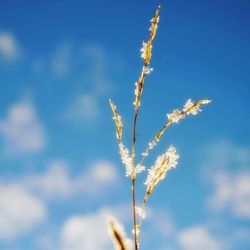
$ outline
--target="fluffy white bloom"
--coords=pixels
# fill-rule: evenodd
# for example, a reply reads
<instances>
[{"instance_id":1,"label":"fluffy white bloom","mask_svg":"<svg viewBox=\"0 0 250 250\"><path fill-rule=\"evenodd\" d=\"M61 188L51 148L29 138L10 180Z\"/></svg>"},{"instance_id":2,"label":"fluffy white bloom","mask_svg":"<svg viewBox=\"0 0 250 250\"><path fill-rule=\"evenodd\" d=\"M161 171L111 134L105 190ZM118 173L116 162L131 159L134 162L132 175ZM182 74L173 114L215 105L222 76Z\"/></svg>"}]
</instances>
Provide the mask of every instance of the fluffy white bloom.
<instances>
[{"instance_id":1,"label":"fluffy white bloom","mask_svg":"<svg viewBox=\"0 0 250 250\"><path fill-rule=\"evenodd\" d=\"M115 106L111 99L109 99L109 101L113 114L113 120L115 121L116 127L116 136L119 141L123 140L122 139L122 129L123 125L121 116L117 113L116 106L116 104Z\"/></svg>"},{"instance_id":2,"label":"fluffy white bloom","mask_svg":"<svg viewBox=\"0 0 250 250\"><path fill-rule=\"evenodd\" d=\"M135 175L136 175L140 173L145 170L145 167L140 164L138 164L135 168Z\"/></svg>"},{"instance_id":3,"label":"fluffy white bloom","mask_svg":"<svg viewBox=\"0 0 250 250\"><path fill-rule=\"evenodd\" d=\"M139 91L140 93L139 86L138 82L136 82L135 85L135 101L133 103L134 106L137 106L137 104L139 108L140 105L139 93Z\"/></svg>"},{"instance_id":4,"label":"fluffy white bloom","mask_svg":"<svg viewBox=\"0 0 250 250\"><path fill-rule=\"evenodd\" d=\"M157 137L157 139L149 143L149 147L147 147L151 150L157 143L158 141L159 143L159 139ZM147 154L147 153L146 152L146 154Z\"/></svg>"},{"instance_id":5,"label":"fluffy white bloom","mask_svg":"<svg viewBox=\"0 0 250 250\"><path fill-rule=\"evenodd\" d=\"M176 149L172 146L170 146L166 153L162 155L157 158L155 164L148 170L148 174L147 179L145 183L146 186L147 184L147 193L150 194L153 190L156 185L157 185L159 181L164 179L166 175L166 172L177 165L177 160L179 157L180 156L176 154Z\"/></svg>"},{"instance_id":6,"label":"fluffy white bloom","mask_svg":"<svg viewBox=\"0 0 250 250\"><path fill-rule=\"evenodd\" d=\"M126 167L126 176L130 176L134 178L138 175L136 174L138 174L145 170L145 167L139 164L134 168L134 172L132 166L132 165L131 163L131 167Z\"/></svg>"},{"instance_id":7,"label":"fluffy white bloom","mask_svg":"<svg viewBox=\"0 0 250 250\"><path fill-rule=\"evenodd\" d=\"M199 112L201 111L200 106L204 104L208 104L212 101L210 100L205 99L199 100L199 101L195 103L190 99L188 99L188 100L185 104L183 110L186 114L190 114L195 115Z\"/></svg>"},{"instance_id":8,"label":"fluffy white bloom","mask_svg":"<svg viewBox=\"0 0 250 250\"><path fill-rule=\"evenodd\" d=\"M143 44L141 49L140 50L141 54L141 58L145 59L146 55L147 48L148 44L147 43L143 41Z\"/></svg>"},{"instance_id":9,"label":"fluffy white bloom","mask_svg":"<svg viewBox=\"0 0 250 250\"><path fill-rule=\"evenodd\" d=\"M143 58L147 64L149 63L151 56L152 48L152 44L148 42L149 43L147 43L143 41L143 45L140 51L141 53L141 58Z\"/></svg>"},{"instance_id":10,"label":"fluffy white bloom","mask_svg":"<svg viewBox=\"0 0 250 250\"><path fill-rule=\"evenodd\" d=\"M191 99L187 99L189 100L185 103L183 110L185 112L188 114L192 114L195 115L199 112L202 110L198 107L200 106L194 107L194 104L192 100Z\"/></svg>"},{"instance_id":11,"label":"fluffy white bloom","mask_svg":"<svg viewBox=\"0 0 250 250\"><path fill-rule=\"evenodd\" d=\"M119 149L121 157L122 162L125 166L126 174L127 177L131 176L129 177L135 178L137 174L138 174L145 170L145 167L140 164L138 164L133 170L132 159L130 155L129 150L121 143L119 143Z\"/></svg>"},{"instance_id":12,"label":"fluffy white bloom","mask_svg":"<svg viewBox=\"0 0 250 250\"><path fill-rule=\"evenodd\" d=\"M121 157L122 162L125 166L126 172L126 176L132 176L133 171L132 164L132 158L130 157L129 150L121 143L119 143L119 149Z\"/></svg>"},{"instance_id":13,"label":"fluffy white bloom","mask_svg":"<svg viewBox=\"0 0 250 250\"><path fill-rule=\"evenodd\" d=\"M140 229L139 225L136 225L136 235L138 236L140 233ZM134 236L134 230L133 228L132 233Z\"/></svg>"},{"instance_id":14,"label":"fluffy white bloom","mask_svg":"<svg viewBox=\"0 0 250 250\"><path fill-rule=\"evenodd\" d=\"M135 207L136 213L140 216L138 217L142 217L142 219L145 219L146 215L145 216L145 211L143 211L141 207Z\"/></svg>"},{"instance_id":15,"label":"fluffy white bloom","mask_svg":"<svg viewBox=\"0 0 250 250\"><path fill-rule=\"evenodd\" d=\"M153 68L146 66L144 69L145 74L150 74L153 70Z\"/></svg>"},{"instance_id":16,"label":"fluffy white bloom","mask_svg":"<svg viewBox=\"0 0 250 250\"><path fill-rule=\"evenodd\" d=\"M171 112L173 113L167 114L168 119L173 122L178 123L180 119L181 119L185 116L181 113L183 112L178 109L176 109Z\"/></svg>"}]
</instances>

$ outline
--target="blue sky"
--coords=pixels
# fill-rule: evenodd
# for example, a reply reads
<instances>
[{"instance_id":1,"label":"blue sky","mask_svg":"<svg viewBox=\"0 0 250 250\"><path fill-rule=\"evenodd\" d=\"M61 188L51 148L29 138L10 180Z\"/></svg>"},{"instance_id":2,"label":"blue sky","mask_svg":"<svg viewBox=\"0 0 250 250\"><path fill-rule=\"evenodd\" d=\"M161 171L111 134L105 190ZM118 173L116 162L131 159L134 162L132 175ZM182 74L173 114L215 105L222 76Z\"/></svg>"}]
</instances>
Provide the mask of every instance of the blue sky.
<instances>
[{"instance_id":1,"label":"blue sky","mask_svg":"<svg viewBox=\"0 0 250 250\"><path fill-rule=\"evenodd\" d=\"M159 2L150 1L86 1L1 1L0 16L0 250L28 250L33 249L46 250L113 249L106 232L106 214L113 214L125 225L128 236L131 237L131 216L130 185L119 157L114 125L108 102L109 96L116 103L124 122L125 145L130 146L133 110L134 86L141 69L140 47L147 38L149 23ZM203 0L161 1L162 9L158 33L154 45L152 62L153 72L147 77L143 94L138 124L137 157L141 153L158 130L167 121L166 114L177 108L181 108L190 97L194 100L208 98L212 100L199 115L187 118L169 129L145 163L148 168L153 164L157 156L162 153L171 145L175 146L180 156L178 165L156 189L148 203L147 217L143 225L141 249L170 250L245 250L250 248L250 140L249 91L250 77L249 73L250 57L250 2L246 0ZM140 205L145 189L143 183L146 177L145 173L138 177L137 196Z\"/></svg>"}]
</instances>

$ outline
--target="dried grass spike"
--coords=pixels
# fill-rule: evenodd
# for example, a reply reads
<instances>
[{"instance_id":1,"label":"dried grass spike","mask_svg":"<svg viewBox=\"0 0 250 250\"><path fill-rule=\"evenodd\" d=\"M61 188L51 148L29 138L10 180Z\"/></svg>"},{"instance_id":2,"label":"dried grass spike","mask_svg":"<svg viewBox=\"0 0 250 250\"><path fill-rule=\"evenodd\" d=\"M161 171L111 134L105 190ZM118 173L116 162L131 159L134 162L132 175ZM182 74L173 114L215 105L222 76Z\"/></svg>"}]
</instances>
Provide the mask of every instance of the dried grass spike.
<instances>
[{"instance_id":1,"label":"dried grass spike","mask_svg":"<svg viewBox=\"0 0 250 250\"><path fill-rule=\"evenodd\" d=\"M160 17L159 15L161 7L162 6L158 6L157 10L156 11L155 15L153 19L151 19L151 25L149 29L150 30L150 34L149 37L148 42L143 42L143 46L141 50L141 56L144 60L144 63L146 67L150 62L152 55L152 44L154 39L156 35L156 32L157 30Z\"/></svg>"},{"instance_id":2,"label":"dried grass spike","mask_svg":"<svg viewBox=\"0 0 250 250\"><path fill-rule=\"evenodd\" d=\"M161 6L158 6L155 15L153 19L151 19L151 25L149 29L150 30L150 34L148 39L148 43L143 41L142 47L140 51L141 53L141 57L143 58L144 62L143 68L138 81L136 84L135 93L135 97L136 97L134 102L135 110L137 111L140 105L141 94L142 94L144 84L145 76L150 73L153 69L149 67L152 55L152 47L153 41L156 35L157 30L160 17L159 18L160 10Z\"/></svg>"},{"instance_id":3,"label":"dried grass spike","mask_svg":"<svg viewBox=\"0 0 250 250\"><path fill-rule=\"evenodd\" d=\"M208 104L212 101L211 100L205 99L200 100L194 103L191 99L187 99L189 100L185 103L183 110L184 115L188 115L190 114L194 115L199 114L197 113L201 111L200 106L204 104Z\"/></svg>"},{"instance_id":4,"label":"dried grass spike","mask_svg":"<svg viewBox=\"0 0 250 250\"><path fill-rule=\"evenodd\" d=\"M176 149L172 146L170 146L166 152L166 153L162 155L157 158L154 165L150 168L148 172L148 176L146 181L145 184L147 187L146 194L149 196L152 192L155 187L159 182L159 181L164 179L166 175L166 172L177 165L177 160L179 157L180 156L176 154Z\"/></svg>"},{"instance_id":5,"label":"dried grass spike","mask_svg":"<svg viewBox=\"0 0 250 250\"><path fill-rule=\"evenodd\" d=\"M116 250L132 250L132 244L131 240L127 238L123 227L116 219L110 217L108 223L108 230L114 244Z\"/></svg>"},{"instance_id":6,"label":"dried grass spike","mask_svg":"<svg viewBox=\"0 0 250 250\"><path fill-rule=\"evenodd\" d=\"M118 113L116 109L116 104L115 106L110 98L109 100L110 106L113 113L113 119L115 120L116 128L116 133L117 139L120 141L118 142L122 142L122 129L123 125L121 116Z\"/></svg>"}]
</instances>

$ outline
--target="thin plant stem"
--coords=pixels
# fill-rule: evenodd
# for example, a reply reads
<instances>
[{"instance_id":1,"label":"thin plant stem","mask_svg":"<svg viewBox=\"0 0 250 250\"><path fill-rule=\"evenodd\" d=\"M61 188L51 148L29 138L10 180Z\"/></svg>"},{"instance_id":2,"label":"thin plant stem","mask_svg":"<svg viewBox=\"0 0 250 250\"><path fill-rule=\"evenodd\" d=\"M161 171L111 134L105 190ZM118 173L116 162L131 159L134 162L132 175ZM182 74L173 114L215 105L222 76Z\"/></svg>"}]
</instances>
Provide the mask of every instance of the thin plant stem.
<instances>
[{"instance_id":1,"label":"thin plant stem","mask_svg":"<svg viewBox=\"0 0 250 250\"><path fill-rule=\"evenodd\" d=\"M149 146L146 150L142 155L143 155L141 160L139 164L142 165L145 159L148 155L151 150L158 142L170 125L174 123L174 121L172 120L170 120L165 123L165 124L158 132L150 144L152 146ZM185 110L186 111L182 110L180 113L180 116L184 117L185 116L191 112L193 110L197 109L202 104L206 104L210 102L211 101L205 100L200 100L196 102L195 102L192 106Z\"/></svg>"},{"instance_id":2,"label":"thin plant stem","mask_svg":"<svg viewBox=\"0 0 250 250\"><path fill-rule=\"evenodd\" d=\"M138 237L137 239L139 244L140 240L140 229L142 224L143 214L145 210L145 207L148 199L148 195L147 192L144 198L141 211L139 224L138 228L139 232L138 233Z\"/></svg>"},{"instance_id":3,"label":"thin plant stem","mask_svg":"<svg viewBox=\"0 0 250 250\"><path fill-rule=\"evenodd\" d=\"M132 179L132 194L133 210L133 220L134 236L134 249L136 250L138 249L137 238L137 233L136 231L137 227L136 216L136 212L135 208L136 206L135 191L135 179Z\"/></svg>"},{"instance_id":4,"label":"thin plant stem","mask_svg":"<svg viewBox=\"0 0 250 250\"><path fill-rule=\"evenodd\" d=\"M133 129L132 146L131 150L132 158L132 194L133 212L134 242L135 250L139 249L138 248L137 237L137 230L136 213L136 209L135 188L135 177L136 179L135 172L135 155L136 133L136 126L138 117L140 102L141 97L144 84L145 78L147 74L148 67L150 63L151 57L152 44L155 36L156 35L157 25L159 21L159 18L160 6L158 6L151 26L151 30L148 42L146 46L146 52L147 52L144 58L144 62L141 74L137 83L137 88L138 88L136 96L135 105L135 109L133 125Z\"/></svg>"},{"instance_id":5,"label":"thin plant stem","mask_svg":"<svg viewBox=\"0 0 250 250\"><path fill-rule=\"evenodd\" d=\"M131 153L132 157L132 162L133 172L131 178L132 176L132 195L133 213L133 219L134 245L134 249L136 250L138 249L137 238L137 228L136 211L136 206L135 189L135 152L136 134L136 124L138 116L138 109L135 109L134 121L133 126L133 137Z\"/></svg>"},{"instance_id":6,"label":"thin plant stem","mask_svg":"<svg viewBox=\"0 0 250 250\"><path fill-rule=\"evenodd\" d=\"M167 129L173 122L172 121L168 121L159 131L151 143L151 144L155 146L164 133ZM143 162L148 155L151 150L154 147L148 147L145 152L144 154L143 152L143 156L140 162L140 165L144 164L143 163Z\"/></svg>"}]
</instances>

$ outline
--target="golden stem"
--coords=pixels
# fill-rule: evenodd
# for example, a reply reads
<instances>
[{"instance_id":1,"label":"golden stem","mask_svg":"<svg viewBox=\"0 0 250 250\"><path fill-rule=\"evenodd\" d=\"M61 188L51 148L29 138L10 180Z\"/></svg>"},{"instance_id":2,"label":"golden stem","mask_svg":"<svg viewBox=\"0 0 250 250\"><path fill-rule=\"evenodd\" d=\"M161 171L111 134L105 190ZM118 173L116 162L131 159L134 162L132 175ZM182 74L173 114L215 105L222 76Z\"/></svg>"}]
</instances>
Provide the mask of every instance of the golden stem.
<instances>
[{"instance_id":1,"label":"golden stem","mask_svg":"<svg viewBox=\"0 0 250 250\"><path fill-rule=\"evenodd\" d=\"M163 135L167 129L172 123L172 121L168 121L159 131L151 143L151 144L155 145L152 147L148 147L145 152L144 154L143 152L143 156L140 162L140 165L144 164L143 163L143 162L148 155L152 148L156 145L159 140Z\"/></svg>"},{"instance_id":2,"label":"golden stem","mask_svg":"<svg viewBox=\"0 0 250 250\"><path fill-rule=\"evenodd\" d=\"M141 229L140 231L142 223L142 219L145 208L148 198L148 194L146 192L146 195L144 196L143 205L142 203L142 208L140 216L140 220L138 228L139 229L138 236L137 240L139 244L140 239L140 235Z\"/></svg>"},{"instance_id":3,"label":"golden stem","mask_svg":"<svg viewBox=\"0 0 250 250\"><path fill-rule=\"evenodd\" d=\"M135 206L136 208L135 192L135 179L132 179L132 194L133 210L133 220L134 236L134 249L136 250L138 249L137 238L137 234L136 229L137 229L136 225L137 227L136 217L136 213Z\"/></svg>"}]
</instances>

